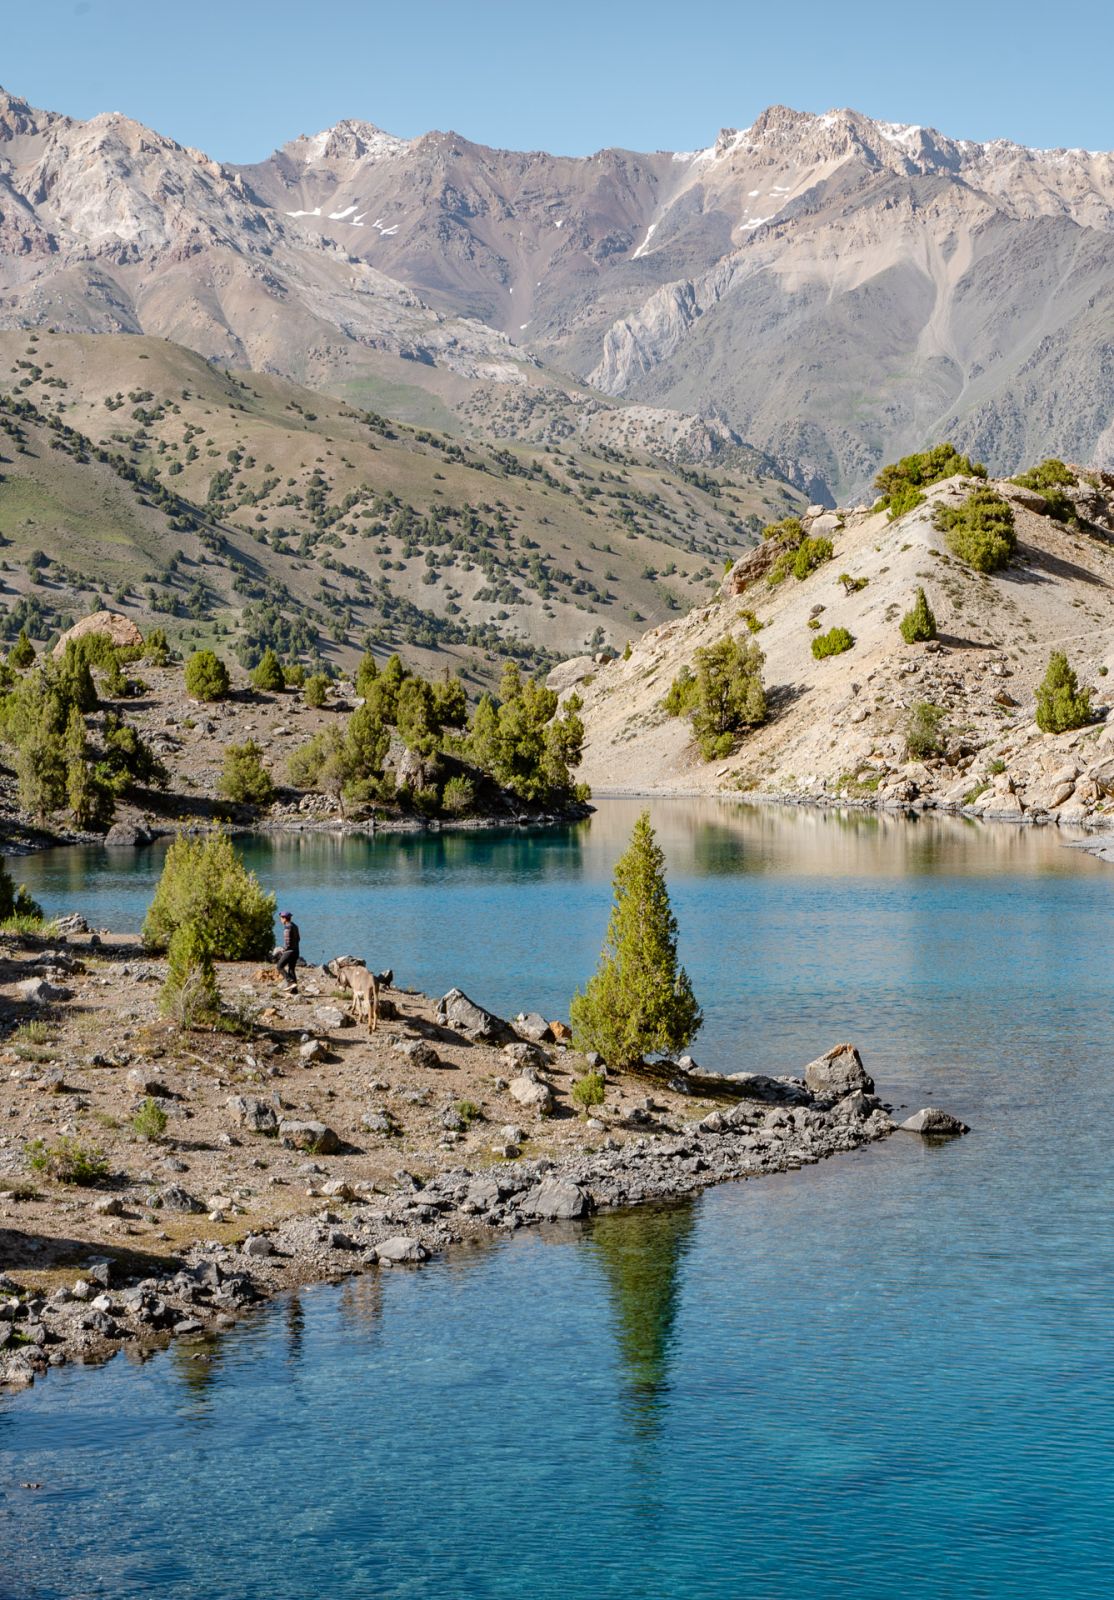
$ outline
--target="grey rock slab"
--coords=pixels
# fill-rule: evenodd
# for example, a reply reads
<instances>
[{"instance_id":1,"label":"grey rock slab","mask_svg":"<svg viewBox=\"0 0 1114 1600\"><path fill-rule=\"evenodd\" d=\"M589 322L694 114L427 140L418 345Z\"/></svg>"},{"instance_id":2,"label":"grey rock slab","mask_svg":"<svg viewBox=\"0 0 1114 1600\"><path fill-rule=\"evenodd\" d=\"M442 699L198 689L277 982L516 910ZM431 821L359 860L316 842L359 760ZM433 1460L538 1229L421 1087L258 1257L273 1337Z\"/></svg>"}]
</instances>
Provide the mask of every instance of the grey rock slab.
<instances>
[{"instance_id":1,"label":"grey rock slab","mask_svg":"<svg viewBox=\"0 0 1114 1600\"><path fill-rule=\"evenodd\" d=\"M428 1252L418 1240L410 1236L395 1236L375 1245L375 1252L379 1261L388 1264L400 1264L419 1263L428 1259Z\"/></svg>"},{"instance_id":2,"label":"grey rock slab","mask_svg":"<svg viewBox=\"0 0 1114 1600\"><path fill-rule=\"evenodd\" d=\"M204 1212L206 1208L202 1202L179 1184L168 1184L154 1195L153 1204L166 1211L187 1214L198 1214Z\"/></svg>"}]
</instances>

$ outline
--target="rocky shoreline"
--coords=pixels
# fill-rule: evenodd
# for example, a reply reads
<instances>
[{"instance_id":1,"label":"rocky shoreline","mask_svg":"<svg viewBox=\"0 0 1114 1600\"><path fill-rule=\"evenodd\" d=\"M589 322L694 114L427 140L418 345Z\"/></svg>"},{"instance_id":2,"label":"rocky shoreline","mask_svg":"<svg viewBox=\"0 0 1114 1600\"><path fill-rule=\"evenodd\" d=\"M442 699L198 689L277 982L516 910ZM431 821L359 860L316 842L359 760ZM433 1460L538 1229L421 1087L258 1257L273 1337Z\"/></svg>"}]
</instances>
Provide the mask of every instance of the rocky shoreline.
<instances>
[{"instance_id":1,"label":"rocky shoreline","mask_svg":"<svg viewBox=\"0 0 1114 1600\"><path fill-rule=\"evenodd\" d=\"M714 1184L788 1171L885 1139L896 1129L854 1047L840 1044L796 1077L706 1073L690 1061L660 1062L608 1082L607 1105L590 1118L573 1116L565 1085L592 1063L554 1041L551 1024L521 1016L513 1027L452 990L435 1009L421 996L399 994L396 1022L405 1030L382 1039L385 1054L406 1062L415 1090L373 1079L377 1092L396 1090L395 1107L363 1112L359 1145L348 1130L356 1111L345 1106L343 1134L313 1117L302 1086L264 1094L233 1093L271 1048L271 1075L313 1074L328 1104L343 1106L340 1075L354 1064L339 1059L343 1023L333 1008L317 1006L314 1036L301 1029L293 1058L275 1042L284 1038L273 1005L269 1040L247 1052L248 1073L209 1063L220 1076L154 1082L147 1071L95 1054L100 1077L134 1099L141 1092L194 1124L189 1137L167 1140L161 1169L101 1184L85 1205L59 1184L48 1194L0 1195L48 1225L15 1266L10 1205L0 1212L0 1385L22 1388L58 1365L99 1363L125 1347L143 1352L178 1338L211 1339L268 1298L300 1284L423 1263L460 1243L543 1223L586 1218L598 1211L676 1199ZM478 1053L472 1079L486 1085L487 1109L472 1106L480 1133L461 1114L469 1101L438 1113L430 1082L464 1066L440 1053L449 1042ZM391 1145L401 1104L422 1107L432 1134L414 1143L404 1168ZM27 1096L83 1088L35 1068L10 1074ZM211 1151L207 1182L219 1181L227 1194L200 1201L184 1184L200 1150ZM941 1112L921 1112L909 1131L934 1136L967 1131ZM493 1135L499 1100L517 1111L521 1125L505 1124ZM353 1040L364 1098L369 1045ZM268 1203L254 1200L252 1186L270 1168ZM378 1143L392 1172L368 1161ZM128 959L128 977L154 978ZM24 995L44 979L22 979Z\"/></svg>"}]
</instances>

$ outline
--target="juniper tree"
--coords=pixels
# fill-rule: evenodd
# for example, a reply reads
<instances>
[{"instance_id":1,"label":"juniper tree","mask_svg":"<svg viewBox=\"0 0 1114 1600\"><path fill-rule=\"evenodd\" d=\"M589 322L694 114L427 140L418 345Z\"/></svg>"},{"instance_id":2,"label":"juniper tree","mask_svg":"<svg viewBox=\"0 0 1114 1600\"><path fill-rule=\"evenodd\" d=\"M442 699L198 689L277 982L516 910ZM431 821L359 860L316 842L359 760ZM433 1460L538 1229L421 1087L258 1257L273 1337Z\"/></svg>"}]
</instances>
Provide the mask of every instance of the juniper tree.
<instances>
[{"instance_id":1,"label":"juniper tree","mask_svg":"<svg viewBox=\"0 0 1114 1600\"><path fill-rule=\"evenodd\" d=\"M277 692L285 688L286 680L279 658L272 647L267 647L251 675L251 681L254 688L264 692Z\"/></svg>"},{"instance_id":2,"label":"juniper tree","mask_svg":"<svg viewBox=\"0 0 1114 1600\"><path fill-rule=\"evenodd\" d=\"M1079 689L1078 680L1064 653L1058 651L1051 654L1045 676L1037 690L1036 722L1041 731L1057 733L1083 726L1092 719L1092 711L1089 691Z\"/></svg>"},{"instance_id":3,"label":"juniper tree","mask_svg":"<svg viewBox=\"0 0 1114 1600\"><path fill-rule=\"evenodd\" d=\"M578 1048L598 1051L611 1067L631 1065L648 1053L675 1051L688 1044L703 1020L687 974L677 959L677 923L671 909L664 871L664 857L646 811L636 821L629 847L616 866L613 881L615 896L600 966L582 993L578 992L570 1005L574 1042Z\"/></svg>"},{"instance_id":4,"label":"juniper tree","mask_svg":"<svg viewBox=\"0 0 1114 1600\"><path fill-rule=\"evenodd\" d=\"M936 620L927 600L923 587L918 587L914 607L901 619L900 628L902 636L906 643L923 642L937 638Z\"/></svg>"}]
</instances>

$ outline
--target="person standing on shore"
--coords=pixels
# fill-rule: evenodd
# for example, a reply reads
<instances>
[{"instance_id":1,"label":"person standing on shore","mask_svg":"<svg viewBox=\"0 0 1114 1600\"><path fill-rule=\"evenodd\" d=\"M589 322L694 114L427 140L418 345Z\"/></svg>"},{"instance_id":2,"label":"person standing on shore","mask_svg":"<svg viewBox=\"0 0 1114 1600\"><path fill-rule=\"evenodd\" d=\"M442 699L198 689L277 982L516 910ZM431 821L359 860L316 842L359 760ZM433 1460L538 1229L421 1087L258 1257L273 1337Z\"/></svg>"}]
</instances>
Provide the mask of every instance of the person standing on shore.
<instances>
[{"instance_id":1,"label":"person standing on shore","mask_svg":"<svg viewBox=\"0 0 1114 1600\"><path fill-rule=\"evenodd\" d=\"M279 915L283 930L283 943L282 948L276 959L276 966L284 980L287 992L296 994L298 990L296 970L300 951L300 932L289 911L284 911Z\"/></svg>"}]
</instances>

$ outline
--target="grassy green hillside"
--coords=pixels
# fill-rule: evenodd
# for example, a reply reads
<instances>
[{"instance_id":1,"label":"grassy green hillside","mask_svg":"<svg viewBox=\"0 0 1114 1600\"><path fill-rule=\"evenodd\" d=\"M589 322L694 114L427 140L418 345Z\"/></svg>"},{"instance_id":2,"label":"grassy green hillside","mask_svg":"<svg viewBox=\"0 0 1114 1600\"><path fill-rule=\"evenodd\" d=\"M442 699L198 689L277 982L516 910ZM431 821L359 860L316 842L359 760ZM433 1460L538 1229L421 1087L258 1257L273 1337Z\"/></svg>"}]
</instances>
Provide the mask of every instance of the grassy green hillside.
<instances>
[{"instance_id":1,"label":"grassy green hillside","mask_svg":"<svg viewBox=\"0 0 1114 1600\"><path fill-rule=\"evenodd\" d=\"M146 337L39 334L0 333L0 508L6 636L27 620L39 637L102 601L148 625L155 619L182 642L219 642L248 660L268 641L282 651L344 663L365 647L402 648L428 668L444 661L486 679L504 654L532 666L606 642L615 645L705 598L756 526L800 502L794 490L763 472L686 470L602 446L594 451L475 443L405 426L270 375L231 375L172 343Z\"/></svg>"}]
</instances>

